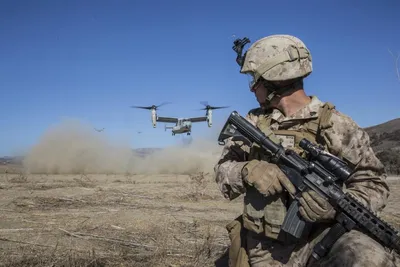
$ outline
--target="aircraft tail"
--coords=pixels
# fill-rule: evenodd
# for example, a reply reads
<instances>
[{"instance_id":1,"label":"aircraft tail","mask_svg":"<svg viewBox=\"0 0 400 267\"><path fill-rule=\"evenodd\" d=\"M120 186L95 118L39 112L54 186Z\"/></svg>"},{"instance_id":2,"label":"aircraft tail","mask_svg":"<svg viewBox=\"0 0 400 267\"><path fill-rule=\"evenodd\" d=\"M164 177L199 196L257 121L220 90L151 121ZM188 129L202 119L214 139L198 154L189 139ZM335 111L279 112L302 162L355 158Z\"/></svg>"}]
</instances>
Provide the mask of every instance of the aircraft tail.
<instances>
[{"instance_id":1,"label":"aircraft tail","mask_svg":"<svg viewBox=\"0 0 400 267\"><path fill-rule=\"evenodd\" d=\"M173 129L173 127L171 126L167 126L167 124L165 124L165 131L167 131L167 129Z\"/></svg>"}]
</instances>

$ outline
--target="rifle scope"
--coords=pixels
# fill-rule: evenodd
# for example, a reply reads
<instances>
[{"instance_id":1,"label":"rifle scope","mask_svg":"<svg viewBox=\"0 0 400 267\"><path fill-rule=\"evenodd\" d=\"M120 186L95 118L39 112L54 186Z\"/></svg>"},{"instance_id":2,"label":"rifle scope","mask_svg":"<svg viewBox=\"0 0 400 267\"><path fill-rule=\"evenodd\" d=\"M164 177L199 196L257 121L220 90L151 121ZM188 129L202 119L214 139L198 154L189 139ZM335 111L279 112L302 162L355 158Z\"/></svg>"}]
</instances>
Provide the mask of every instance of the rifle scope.
<instances>
[{"instance_id":1,"label":"rifle scope","mask_svg":"<svg viewBox=\"0 0 400 267\"><path fill-rule=\"evenodd\" d=\"M326 152L320 147L314 144L305 138L300 141L299 146L303 149L309 153L309 155L334 175L335 175L338 180L345 182L350 176L352 171L347 165L344 161Z\"/></svg>"}]
</instances>

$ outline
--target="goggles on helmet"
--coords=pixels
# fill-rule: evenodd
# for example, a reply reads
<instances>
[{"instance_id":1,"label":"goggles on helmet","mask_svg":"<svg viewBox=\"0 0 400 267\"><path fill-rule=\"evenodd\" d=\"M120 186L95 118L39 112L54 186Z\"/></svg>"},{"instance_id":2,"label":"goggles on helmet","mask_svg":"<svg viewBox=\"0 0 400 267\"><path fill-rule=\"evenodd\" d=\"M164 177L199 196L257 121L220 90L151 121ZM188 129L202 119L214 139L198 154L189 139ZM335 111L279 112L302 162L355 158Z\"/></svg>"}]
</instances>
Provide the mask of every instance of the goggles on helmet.
<instances>
[{"instance_id":1,"label":"goggles on helmet","mask_svg":"<svg viewBox=\"0 0 400 267\"><path fill-rule=\"evenodd\" d=\"M247 78L248 82L249 88L250 89L252 90L256 85L259 80L260 79L256 79L254 74L253 72L249 72L245 74Z\"/></svg>"},{"instance_id":2,"label":"goggles on helmet","mask_svg":"<svg viewBox=\"0 0 400 267\"><path fill-rule=\"evenodd\" d=\"M245 37L241 39L239 38L233 41L234 44L232 48L237 54L236 61L239 66L242 67L244 63L246 55L246 51L243 55L243 49L245 45L251 42L247 37ZM251 90L255 86L258 81L260 77L259 75L255 75L253 72L249 72L245 74L247 75L249 87Z\"/></svg>"}]
</instances>

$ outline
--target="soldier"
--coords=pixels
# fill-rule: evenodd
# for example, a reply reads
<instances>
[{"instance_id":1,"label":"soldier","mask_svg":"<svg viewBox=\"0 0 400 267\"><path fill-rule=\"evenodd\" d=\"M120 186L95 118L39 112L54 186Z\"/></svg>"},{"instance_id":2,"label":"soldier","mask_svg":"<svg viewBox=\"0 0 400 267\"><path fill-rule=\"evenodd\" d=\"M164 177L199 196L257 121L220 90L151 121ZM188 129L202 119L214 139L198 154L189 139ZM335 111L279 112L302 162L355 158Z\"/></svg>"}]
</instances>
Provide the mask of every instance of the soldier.
<instances>
[{"instance_id":1,"label":"soldier","mask_svg":"<svg viewBox=\"0 0 400 267\"><path fill-rule=\"evenodd\" d=\"M255 144L250 144L238 137L228 139L215 169L215 178L221 192L227 199L232 200L244 193L244 213L226 226L232 243L229 252L229 266L395 266L395 256L374 240L357 230L353 230L343 235L334 245L326 256L317 262L310 262L310 256L314 245L320 240L333 224L336 211L328 202L321 198L313 191L303 193L301 199L300 215L306 220L314 223L311 232L305 240L295 242L282 234L280 230L291 200L290 195L295 192L294 186L275 164L269 163L267 155ZM242 62L240 72L250 76L250 91L254 93L260 107L249 111L246 118L263 132L268 128L272 130L283 146L301 153L299 142L304 137L323 146L328 151L346 161L355 170L345 184L344 189L373 211L378 213L385 207L389 194L384 167L372 150L368 134L354 122L351 118L336 110L332 104L323 102L315 96L307 96L304 90L303 81L312 71L312 60L310 52L303 42L294 36L284 35L273 35L258 40L248 49Z\"/></svg>"}]
</instances>

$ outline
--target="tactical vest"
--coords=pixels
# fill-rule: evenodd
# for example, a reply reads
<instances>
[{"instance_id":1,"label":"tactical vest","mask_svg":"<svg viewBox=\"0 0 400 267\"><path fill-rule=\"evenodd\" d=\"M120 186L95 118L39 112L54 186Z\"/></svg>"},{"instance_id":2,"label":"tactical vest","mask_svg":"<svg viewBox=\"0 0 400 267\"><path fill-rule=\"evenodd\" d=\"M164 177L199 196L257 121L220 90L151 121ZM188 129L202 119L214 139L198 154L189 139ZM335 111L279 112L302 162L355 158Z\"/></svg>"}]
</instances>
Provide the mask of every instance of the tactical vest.
<instances>
[{"instance_id":1,"label":"tactical vest","mask_svg":"<svg viewBox=\"0 0 400 267\"><path fill-rule=\"evenodd\" d=\"M268 238L277 239L287 211L289 196L286 192L275 196L265 197L253 187L248 187L244 199L243 224L245 228L259 234L264 233ZM311 118L303 124L300 130L277 130L273 131L274 135L279 139L285 148L289 148L304 156L304 152L299 146L299 142L304 138L322 145L327 148L323 132L332 126L330 120L334 106L329 103L325 103L319 108L318 117ZM250 150L249 160L256 159L269 161L269 157L257 144L253 144ZM270 132L271 118L267 115L261 115L256 126L265 133L269 130Z\"/></svg>"}]
</instances>

